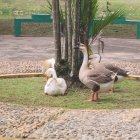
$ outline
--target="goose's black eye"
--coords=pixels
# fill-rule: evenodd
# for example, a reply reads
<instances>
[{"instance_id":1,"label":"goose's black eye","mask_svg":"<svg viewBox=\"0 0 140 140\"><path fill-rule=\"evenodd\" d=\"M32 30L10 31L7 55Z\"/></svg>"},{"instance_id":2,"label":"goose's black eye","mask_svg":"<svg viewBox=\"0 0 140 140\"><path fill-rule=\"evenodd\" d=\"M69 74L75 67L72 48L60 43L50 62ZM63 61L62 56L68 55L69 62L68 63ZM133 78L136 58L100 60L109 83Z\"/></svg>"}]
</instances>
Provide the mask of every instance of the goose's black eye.
<instances>
[{"instance_id":1,"label":"goose's black eye","mask_svg":"<svg viewBox=\"0 0 140 140\"><path fill-rule=\"evenodd\" d=\"M79 49L79 47L81 46L77 45L73 48L78 49Z\"/></svg>"},{"instance_id":2,"label":"goose's black eye","mask_svg":"<svg viewBox=\"0 0 140 140\"><path fill-rule=\"evenodd\" d=\"M77 42L77 45L80 46L80 42Z\"/></svg>"}]
</instances>

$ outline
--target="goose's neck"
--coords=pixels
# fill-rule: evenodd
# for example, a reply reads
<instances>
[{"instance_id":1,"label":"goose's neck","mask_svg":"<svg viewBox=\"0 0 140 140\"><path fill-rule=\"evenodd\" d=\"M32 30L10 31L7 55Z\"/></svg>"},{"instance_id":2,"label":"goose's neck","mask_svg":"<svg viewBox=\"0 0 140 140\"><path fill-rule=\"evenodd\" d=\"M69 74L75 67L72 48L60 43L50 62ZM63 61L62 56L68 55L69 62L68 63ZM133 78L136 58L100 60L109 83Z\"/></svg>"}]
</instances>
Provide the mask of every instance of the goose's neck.
<instances>
[{"instance_id":1,"label":"goose's neck","mask_svg":"<svg viewBox=\"0 0 140 140\"><path fill-rule=\"evenodd\" d=\"M53 78L57 78L57 76L56 71L52 71L52 74Z\"/></svg>"},{"instance_id":2,"label":"goose's neck","mask_svg":"<svg viewBox=\"0 0 140 140\"><path fill-rule=\"evenodd\" d=\"M83 62L81 68L88 68L88 53L87 52L83 52Z\"/></svg>"},{"instance_id":3,"label":"goose's neck","mask_svg":"<svg viewBox=\"0 0 140 140\"><path fill-rule=\"evenodd\" d=\"M97 59L93 60L94 64L100 63L100 62L99 58L95 58Z\"/></svg>"}]
</instances>

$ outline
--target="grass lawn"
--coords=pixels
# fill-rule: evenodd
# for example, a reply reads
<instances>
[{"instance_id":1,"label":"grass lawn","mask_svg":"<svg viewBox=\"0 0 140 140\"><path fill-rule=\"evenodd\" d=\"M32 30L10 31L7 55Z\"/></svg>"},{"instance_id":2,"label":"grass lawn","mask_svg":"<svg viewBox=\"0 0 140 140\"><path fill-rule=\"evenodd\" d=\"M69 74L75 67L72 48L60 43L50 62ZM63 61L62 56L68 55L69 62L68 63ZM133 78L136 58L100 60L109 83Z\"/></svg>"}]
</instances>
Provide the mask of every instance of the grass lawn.
<instances>
[{"instance_id":1,"label":"grass lawn","mask_svg":"<svg viewBox=\"0 0 140 140\"><path fill-rule=\"evenodd\" d=\"M4 102L9 103L23 105L32 106L36 106L57 107L71 108L90 109L117 109L122 108L120 109L129 108L140 108L140 83L139 81L127 80L115 85L116 91L115 93L104 93L100 94L100 101L98 102L89 102L88 100L90 96L90 90L86 89L71 89L69 90L67 95L65 96L59 96L55 97L49 96L43 94L43 90L45 82L43 78L20 78L18 79L1 79L0 82L0 102Z\"/></svg>"},{"instance_id":2,"label":"grass lawn","mask_svg":"<svg viewBox=\"0 0 140 140\"><path fill-rule=\"evenodd\" d=\"M33 13L47 13L47 1L45 0L23 0L25 1L17 0L13 0L15 1L9 0L0 0L0 6L1 4L0 11L0 19L7 19L17 17L31 17L29 16ZM119 9L124 9L126 12L126 17L130 19L140 19L140 10L139 5L140 7L140 1L138 0L132 0L134 1L126 0L107 0L112 4L109 6L110 10ZM99 0L99 5L100 11L105 11L106 9L106 0ZM64 5L64 0L60 0L61 4ZM18 13L13 12L15 11L18 11Z\"/></svg>"},{"instance_id":3,"label":"grass lawn","mask_svg":"<svg viewBox=\"0 0 140 140\"><path fill-rule=\"evenodd\" d=\"M131 0L133 1L129 0L108 0L111 4L109 7L109 8L112 12L115 8L116 10L119 9L123 9L125 12L125 17L128 19L133 19L133 20L135 19L140 20L140 7L139 9L140 4L140 0ZM100 9L104 11L106 8L106 0L99 0Z\"/></svg>"}]
</instances>

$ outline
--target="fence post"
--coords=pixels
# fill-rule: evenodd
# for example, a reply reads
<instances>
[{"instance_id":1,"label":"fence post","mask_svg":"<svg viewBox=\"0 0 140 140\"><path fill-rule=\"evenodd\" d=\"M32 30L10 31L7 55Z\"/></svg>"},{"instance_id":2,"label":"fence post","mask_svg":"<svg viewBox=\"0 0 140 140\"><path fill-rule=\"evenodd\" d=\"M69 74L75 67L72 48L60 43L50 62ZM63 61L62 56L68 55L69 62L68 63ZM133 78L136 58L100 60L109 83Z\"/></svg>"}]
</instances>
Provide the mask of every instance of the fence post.
<instances>
[{"instance_id":1,"label":"fence post","mask_svg":"<svg viewBox=\"0 0 140 140\"><path fill-rule=\"evenodd\" d=\"M137 39L140 39L140 23L138 24L137 25Z\"/></svg>"},{"instance_id":2,"label":"fence post","mask_svg":"<svg viewBox=\"0 0 140 140\"><path fill-rule=\"evenodd\" d=\"M14 19L14 25L15 33L16 37L19 37L21 34L21 23L18 19Z\"/></svg>"}]
</instances>

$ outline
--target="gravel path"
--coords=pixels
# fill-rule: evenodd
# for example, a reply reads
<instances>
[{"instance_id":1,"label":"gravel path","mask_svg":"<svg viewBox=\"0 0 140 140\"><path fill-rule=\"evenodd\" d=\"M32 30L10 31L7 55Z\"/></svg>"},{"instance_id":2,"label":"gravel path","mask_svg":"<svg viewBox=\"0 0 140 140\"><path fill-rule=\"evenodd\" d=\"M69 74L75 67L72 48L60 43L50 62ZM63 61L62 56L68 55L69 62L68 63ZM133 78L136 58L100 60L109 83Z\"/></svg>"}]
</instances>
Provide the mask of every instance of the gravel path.
<instances>
[{"instance_id":1,"label":"gravel path","mask_svg":"<svg viewBox=\"0 0 140 140\"><path fill-rule=\"evenodd\" d=\"M140 109L118 110L71 110L56 108L48 108L19 106L0 103L0 140L4 137L4 140L13 140L13 138L8 139L7 137L24 138L31 139L58 140L56 139L64 140L140 140ZM0 74L9 73L32 72L42 72L42 63L45 59L49 58L54 57L54 51L52 38L28 38L24 37L20 38L0 36ZM105 39L105 52L106 53L102 54L104 58L129 71L133 74L140 75L140 40L114 39Z\"/></svg>"},{"instance_id":2,"label":"gravel path","mask_svg":"<svg viewBox=\"0 0 140 140\"><path fill-rule=\"evenodd\" d=\"M42 66L43 61L29 61L25 60L27 61L4 61L0 62L0 74L15 73L26 73L41 72L43 71L43 64ZM135 63L117 60L112 60L111 62L116 65L126 70L130 71L130 73L136 75L140 75L140 63Z\"/></svg>"},{"instance_id":3,"label":"gravel path","mask_svg":"<svg viewBox=\"0 0 140 140\"><path fill-rule=\"evenodd\" d=\"M26 107L11 105L0 103L0 135L8 137L17 137L35 139L53 140L57 139L64 140L68 139L71 140L140 140L140 109L122 110L91 110L93 111L87 110L72 110L53 108L42 108L38 107L36 108L30 107Z\"/></svg>"}]
</instances>

